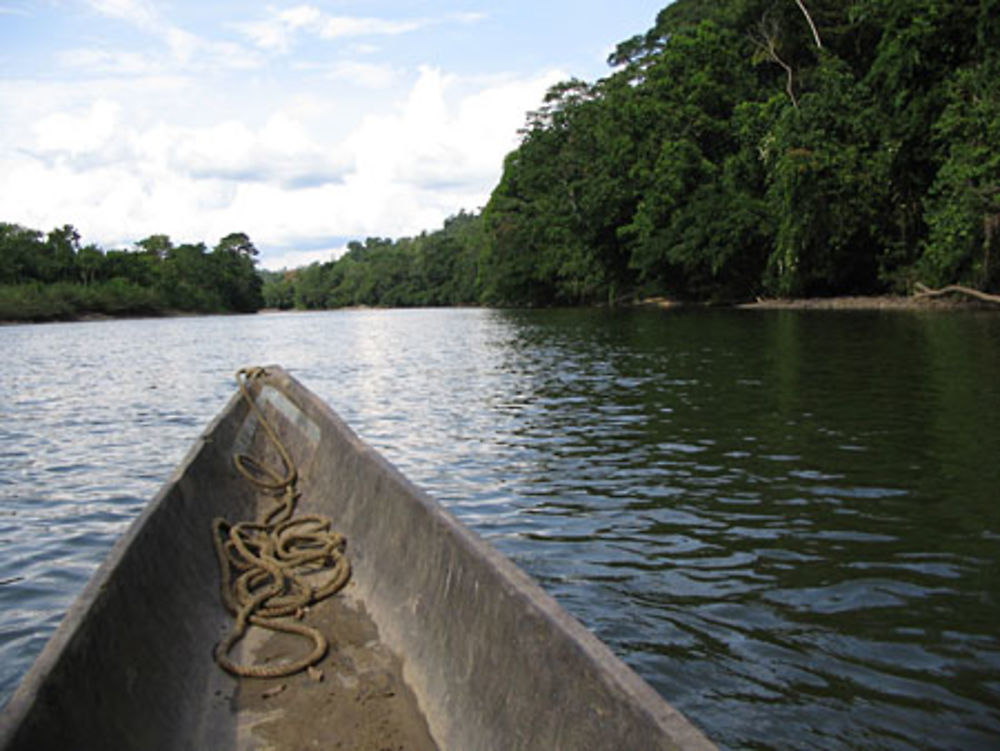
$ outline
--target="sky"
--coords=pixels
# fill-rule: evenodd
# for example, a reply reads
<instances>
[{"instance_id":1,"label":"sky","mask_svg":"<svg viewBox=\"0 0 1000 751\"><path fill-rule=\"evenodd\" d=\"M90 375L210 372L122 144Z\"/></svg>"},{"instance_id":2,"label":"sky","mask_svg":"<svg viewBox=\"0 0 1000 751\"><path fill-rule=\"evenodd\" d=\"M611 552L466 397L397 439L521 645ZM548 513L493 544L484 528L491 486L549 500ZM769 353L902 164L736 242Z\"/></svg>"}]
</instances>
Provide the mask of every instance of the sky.
<instances>
[{"instance_id":1,"label":"sky","mask_svg":"<svg viewBox=\"0 0 1000 751\"><path fill-rule=\"evenodd\" d=\"M210 247L229 232L246 232L257 247L262 268L292 268L337 257L349 241L373 236L396 238L439 229L446 217L482 208L500 177L504 156L516 147L526 113L538 107L548 86L574 76L591 82L611 72L605 60L616 44L649 29L667 0L359 0L254 2L175 0L0 0L0 220L44 231L72 223L86 244L123 249L152 234L168 234L175 243L204 242Z\"/></svg>"}]
</instances>

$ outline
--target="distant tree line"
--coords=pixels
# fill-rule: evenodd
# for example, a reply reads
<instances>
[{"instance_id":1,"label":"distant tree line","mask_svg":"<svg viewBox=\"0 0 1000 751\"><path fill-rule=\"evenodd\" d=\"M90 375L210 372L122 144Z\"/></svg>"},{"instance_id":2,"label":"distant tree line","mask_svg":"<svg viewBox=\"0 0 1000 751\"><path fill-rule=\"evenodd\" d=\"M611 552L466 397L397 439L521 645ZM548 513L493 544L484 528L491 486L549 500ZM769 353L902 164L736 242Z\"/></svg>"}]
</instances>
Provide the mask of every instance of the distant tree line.
<instances>
[{"instance_id":1,"label":"distant tree line","mask_svg":"<svg viewBox=\"0 0 1000 751\"><path fill-rule=\"evenodd\" d=\"M73 318L86 314L127 315L153 315L176 311L207 313L228 312L254 312L263 305L262 281L255 268L256 249L245 233L232 233L222 238L210 252L204 243L174 245L167 235L153 235L136 243L132 249L104 250L94 245L81 245L80 233L70 224L46 233L11 223L0 222L0 320L45 320Z\"/></svg>"},{"instance_id":2,"label":"distant tree line","mask_svg":"<svg viewBox=\"0 0 1000 751\"><path fill-rule=\"evenodd\" d=\"M384 305L474 303L529 305L615 303L653 294L712 301L746 300L757 296L817 296L908 291L918 281L935 286L958 282L985 291L1000 291L1000 0L678 0L660 12L653 28L620 44L610 58L611 73L594 83L568 80L551 88L540 110L529 114L519 147L506 157L501 179L482 213L452 218L440 231L394 242L375 239L355 244L342 259L284 274L264 287L270 304L322 307L356 304Z\"/></svg>"},{"instance_id":3,"label":"distant tree line","mask_svg":"<svg viewBox=\"0 0 1000 751\"><path fill-rule=\"evenodd\" d=\"M265 305L272 308L322 309L355 306L449 306L481 303L481 261L484 256L486 243L481 216L463 212L446 220L441 230L415 237L398 239L374 238L349 243L345 254L338 259L286 272L263 272Z\"/></svg>"}]
</instances>

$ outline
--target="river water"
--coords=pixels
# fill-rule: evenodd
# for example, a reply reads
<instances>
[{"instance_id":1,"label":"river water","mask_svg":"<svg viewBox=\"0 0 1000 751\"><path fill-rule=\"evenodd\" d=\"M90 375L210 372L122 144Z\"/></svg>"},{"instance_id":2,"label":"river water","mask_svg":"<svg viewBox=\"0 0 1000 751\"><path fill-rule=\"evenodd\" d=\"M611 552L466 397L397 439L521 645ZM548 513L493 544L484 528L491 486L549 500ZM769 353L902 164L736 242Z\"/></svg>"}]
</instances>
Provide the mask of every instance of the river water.
<instances>
[{"instance_id":1,"label":"river water","mask_svg":"<svg viewBox=\"0 0 1000 751\"><path fill-rule=\"evenodd\" d=\"M1000 744L1000 315L974 312L875 312L626 310L505 311L461 309L270 314L0 327L0 703L5 702L95 568L235 388L230 374L242 365L280 363L333 406L358 433L523 568L721 746L729 748L997 748Z\"/></svg>"}]
</instances>

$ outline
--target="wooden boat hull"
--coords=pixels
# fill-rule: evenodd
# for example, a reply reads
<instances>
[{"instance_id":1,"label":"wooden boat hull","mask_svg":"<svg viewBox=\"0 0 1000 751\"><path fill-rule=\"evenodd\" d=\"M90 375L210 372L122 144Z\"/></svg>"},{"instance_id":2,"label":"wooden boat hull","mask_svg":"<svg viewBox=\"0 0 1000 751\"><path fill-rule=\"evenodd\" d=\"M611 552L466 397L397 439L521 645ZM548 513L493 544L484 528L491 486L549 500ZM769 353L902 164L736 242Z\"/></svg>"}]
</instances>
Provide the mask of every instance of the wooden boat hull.
<instances>
[{"instance_id":1,"label":"wooden boat hull","mask_svg":"<svg viewBox=\"0 0 1000 751\"><path fill-rule=\"evenodd\" d=\"M354 434L324 403L277 366L252 386L258 404L281 435L301 472L301 511L327 514L347 537L354 578L337 606L371 617L379 642L367 646L393 654L434 741L440 749L705 749L714 745L519 569L467 529ZM330 673L321 705L307 704L295 715L293 704L310 689L290 679L266 689L259 679L234 679L215 665L211 650L232 623L219 598L219 569L209 534L213 517L254 518L258 500L251 486L233 469L233 449L261 443L256 417L237 394L205 431L179 467L102 564L0 716L0 749L203 749L334 747L335 726L325 730L322 719L350 696ZM297 716L295 742L256 735L262 715L276 715ZM350 646L333 633L330 664Z\"/></svg>"}]
</instances>

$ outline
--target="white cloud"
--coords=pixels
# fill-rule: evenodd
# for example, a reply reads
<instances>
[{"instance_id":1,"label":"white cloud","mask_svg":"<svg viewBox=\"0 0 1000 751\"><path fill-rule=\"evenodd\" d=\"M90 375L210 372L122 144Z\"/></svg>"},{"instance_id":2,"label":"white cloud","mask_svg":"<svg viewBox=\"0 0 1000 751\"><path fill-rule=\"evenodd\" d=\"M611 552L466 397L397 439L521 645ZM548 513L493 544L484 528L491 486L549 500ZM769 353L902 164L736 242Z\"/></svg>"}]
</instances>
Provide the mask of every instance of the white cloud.
<instances>
[{"instance_id":1,"label":"white cloud","mask_svg":"<svg viewBox=\"0 0 1000 751\"><path fill-rule=\"evenodd\" d=\"M346 245L330 245L332 246L317 249L297 250L279 250L269 255L262 264L264 268L272 270L292 269L304 267L316 262L324 263L340 257L347 251Z\"/></svg>"},{"instance_id":2,"label":"white cloud","mask_svg":"<svg viewBox=\"0 0 1000 751\"><path fill-rule=\"evenodd\" d=\"M459 12L450 14L449 18L465 24L469 24L478 23L485 20L489 17L489 14L482 12Z\"/></svg>"},{"instance_id":3,"label":"white cloud","mask_svg":"<svg viewBox=\"0 0 1000 751\"><path fill-rule=\"evenodd\" d=\"M324 17L317 29L318 34L325 39L356 36L389 35L397 35L414 31L428 24L427 20L415 20L395 21L376 18L352 17L331 17Z\"/></svg>"},{"instance_id":4,"label":"white cloud","mask_svg":"<svg viewBox=\"0 0 1000 751\"><path fill-rule=\"evenodd\" d=\"M228 120L206 128L176 129L170 148L170 163L175 169L196 179L224 179L238 181L273 183L291 189L341 182L351 166L349 158L340 156L330 147L323 147L311 140L298 121L282 113L275 113L259 132L255 132L238 120Z\"/></svg>"},{"instance_id":5,"label":"white cloud","mask_svg":"<svg viewBox=\"0 0 1000 751\"><path fill-rule=\"evenodd\" d=\"M257 46L268 51L286 52L290 50L295 34L300 31L312 34L326 40L349 37L396 35L414 31L428 24L427 20L394 21L368 17L329 16L313 6L298 6L284 11L274 11L270 17L261 21L236 24L236 28L241 31Z\"/></svg>"},{"instance_id":6,"label":"white cloud","mask_svg":"<svg viewBox=\"0 0 1000 751\"><path fill-rule=\"evenodd\" d=\"M151 28L160 23L160 17L154 5L144 0L88 0L88 4L95 10L103 15L128 22L143 28Z\"/></svg>"},{"instance_id":7,"label":"white cloud","mask_svg":"<svg viewBox=\"0 0 1000 751\"><path fill-rule=\"evenodd\" d=\"M35 147L38 153L52 156L55 160L72 163L81 157L100 156L102 151L106 153L114 137L120 108L116 103L102 99L95 102L88 111L81 114L71 114L63 112L54 113L42 119L35 126Z\"/></svg>"},{"instance_id":8,"label":"white cloud","mask_svg":"<svg viewBox=\"0 0 1000 751\"><path fill-rule=\"evenodd\" d=\"M0 95L20 116L0 115L0 219L43 229L69 222L79 228L85 240L107 248L123 246L154 233L167 232L177 241L213 241L231 231L246 231L262 251L262 264L268 269L330 259L348 238L411 235L439 227L446 216L483 205L498 178L503 156L513 147L526 110L536 107L547 87L565 75L557 71L521 78L470 79L425 66L394 104L395 88L388 90L363 119L340 118L340 100L321 90L304 88L258 102L243 88L225 93L193 76L108 77L68 84L0 83ZM403 80L404 69L338 68L333 64L328 75L372 76L367 85Z\"/></svg>"},{"instance_id":9,"label":"white cloud","mask_svg":"<svg viewBox=\"0 0 1000 751\"><path fill-rule=\"evenodd\" d=\"M67 67L93 72L137 74L189 67L196 70L245 69L259 66L262 61L258 54L236 43L210 40L168 22L159 12L155 5L147 0L87 0L87 4L99 14L131 24L160 43L164 49L147 49L141 52L112 49L79 48L61 51L57 56Z\"/></svg>"},{"instance_id":10,"label":"white cloud","mask_svg":"<svg viewBox=\"0 0 1000 751\"><path fill-rule=\"evenodd\" d=\"M163 49L152 48L140 51L97 48L72 48L58 52L56 57L62 68L77 76L99 74L116 78L180 73L199 74L247 70L262 67L263 60L259 53L233 43L208 41L177 28L167 28L161 34Z\"/></svg>"},{"instance_id":11,"label":"white cloud","mask_svg":"<svg viewBox=\"0 0 1000 751\"><path fill-rule=\"evenodd\" d=\"M278 19L268 21L240 23L233 25L249 38L252 43L265 50L283 52L290 48L291 38L291 30L287 24Z\"/></svg>"},{"instance_id":12,"label":"white cloud","mask_svg":"<svg viewBox=\"0 0 1000 751\"><path fill-rule=\"evenodd\" d=\"M344 16L330 15L311 5L299 5L281 10L272 8L268 17L259 21L241 23L233 25L260 48L275 52L288 52L291 48L296 34L300 32L311 34L326 40L375 36L395 36L419 30L428 26L446 22L467 24L481 21L486 15L481 13L452 13L440 19L427 18L393 19L359 16Z\"/></svg>"},{"instance_id":13,"label":"white cloud","mask_svg":"<svg viewBox=\"0 0 1000 751\"><path fill-rule=\"evenodd\" d=\"M122 105L101 98L83 112L57 112L43 118L34 126L34 141L25 152L48 164L77 171L126 163L139 175L147 174L157 169L195 180L227 180L237 182L264 182L290 189L341 182L352 166L350 159L333 148L316 143L295 118L281 112L274 113L259 130L254 130L239 120L229 119L204 127L185 127L160 123L144 131L129 125L122 116Z\"/></svg>"},{"instance_id":14,"label":"white cloud","mask_svg":"<svg viewBox=\"0 0 1000 751\"><path fill-rule=\"evenodd\" d=\"M260 249L265 267L295 266L337 255L348 240L375 235L397 237L437 228L448 215L482 207L500 176L503 158L514 146L526 111L537 108L547 87L566 76L562 71L525 70L542 55L571 64L561 44L581 34L566 34L539 45L544 25L525 26L549 13L521 13L525 6L503 6L492 24L484 13L421 10L432 6L414 3L321 3L317 0L269 0L269 4L169 3L158 0L82 0L73 3L0 0L0 18L18 34L0 83L0 219L43 229L72 222L86 241L117 248L154 233L168 233L178 242L203 241L211 244L230 231L246 231ZM22 24L20 7L39 21ZM419 60L438 65L416 68ZM520 54L529 43L534 54ZM351 14L346 8L370 8Z\"/></svg>"},{"instance_id":15,"label":"white cloud","mask_svg":"<svg viewBox=\"0 0 1000 751\"><path fill-rule=\"evenodd\" d=\"M467 191L481 197L497 177L502 157L516 146L516 131L523 123L524 113L539 102L545 90L563 76L562 72L552 71L527 79L494 82L452 102L448 91L464 84L458 77L445 74L437 69L425 67L400 111L386 116L366 118L348 140L348 150L356 155L361 171L371 179L389 180L421 189L449 188Z\"/></svg>"},{"instance_id":16,"label":"white cloud","mask_svg":"<svg viewBox=\"0 0 1000 751\"><path fill-rule=\"evenodd\" d=\"M124 76L149 75L163 72L166 66L148 54L119 50L110 50L90 48L75 48L59 52L56 57L62 67L76 71Z\"/></svg>"},{"instance_id":17,"label":"white cloud","mask_svg":"<svg viewBox=\"0 0 1000 751\"><path fill-rule=\"evenodd\" d=\"M357 42L350 45L347 50L348 54L363 55L372 55L379 52L379 47L376 45L368 43Z\"/></svg>"},{"instance_id":18,"label":"white cloud","mask_svg":"<svg viewBox=\"0 0 1000 751\"><path fill-rule=\"evenodd\" d=\"M385 63L372 63L355 60L341 60L331 64L297 63L292 66L295 70L320 72L327 80L347 83L360 88L377 90L390 88L403 80L405 73L404 69Z\"/></svg>"}]
</instances>

